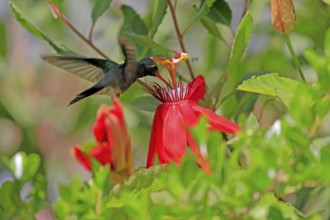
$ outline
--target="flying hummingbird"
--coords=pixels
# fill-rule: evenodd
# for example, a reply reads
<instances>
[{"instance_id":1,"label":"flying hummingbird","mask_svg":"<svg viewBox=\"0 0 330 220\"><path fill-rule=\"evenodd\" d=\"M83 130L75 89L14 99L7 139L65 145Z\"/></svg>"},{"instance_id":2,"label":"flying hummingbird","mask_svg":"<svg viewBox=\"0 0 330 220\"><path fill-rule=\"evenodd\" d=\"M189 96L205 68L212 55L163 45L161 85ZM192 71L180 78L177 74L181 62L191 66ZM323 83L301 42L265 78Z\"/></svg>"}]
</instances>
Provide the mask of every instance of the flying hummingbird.
<instances>
[{"instance_id":1,"label":"flying hummingbird","mask_svg":"<svg viewBox=\"0 0 330 220\"><path fill-rule=\"evenodd\" d=\"M72 73L75 75L94 83L94 85L86 90L78 94L69 104L69 106L85 98L94 94L101 94L113 96L119 96L124 92L139 78L147 76L155 76L158 72L158 67L152 58L145 58L137 62L135 56L134 49L130 43L124 38L120 36L119 43L125 58L124 64L119 64L111 60L73 56L42 56L42 59L62 69Z\"/></svg>"}]
</instances>

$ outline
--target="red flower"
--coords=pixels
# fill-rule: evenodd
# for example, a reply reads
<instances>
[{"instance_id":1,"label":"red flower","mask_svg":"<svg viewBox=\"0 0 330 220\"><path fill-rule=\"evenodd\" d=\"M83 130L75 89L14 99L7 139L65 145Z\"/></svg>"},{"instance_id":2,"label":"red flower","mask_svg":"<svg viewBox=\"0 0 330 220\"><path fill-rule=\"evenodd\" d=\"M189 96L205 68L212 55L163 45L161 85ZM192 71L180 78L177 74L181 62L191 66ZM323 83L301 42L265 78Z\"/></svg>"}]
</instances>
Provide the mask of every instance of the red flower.
<instances>
[{"instance_id":1,"label":"red flower","mask_svg":"<svg viewBox=\"0 0 330 220\"><path fill-rule=\"evenodd\" d=\"M197 102L204 96L206 90L205 79L201 76L199 76L186 85L181 82L177 85L172 81L173 86L167 85L167 87L163 87L157 84L149 92L157 99L163 103L157 107L153 121L147 161L147 167L153 166L156 154L157 154L161 165L162 164L173 162L178 165L186 152L186 147L188 143L195 155L200 166L208 173L210 172L207 160L202 155L198 146L190 134L188 129L196 125L199 121L199 117L203 116L206 117L210 129L233 134L240 131L240 127L236 124L221 116L215 114L212 110L199 106ZM171 70L170 75L173 75L174 71L176 71L176 64L167 59L166 63L163 58L154 60L159 63L165 63L168 70Z\"/></svg>"},{"instance_id":2,"label":"red flower","mask_svg":"<svg viewBox=\"0 0 330 220\"><path fill-rule=\"evenodd\" d=\"M110 107L106 105L102 105L99 109L97 113L97 118L93 126L93 130L97 145L88 152L81 151L76 145L73 149L73 152L77 160L87 169L91 171L91 158L95 159L101 164L110 166L111 169L116 172L127 171L127 174L131 174L133 170L133 166L131 151L131 147L130 138L127 131L122 110L122 107L117 98L113 99L114 106Z\"/></svg>"}]
</instances>

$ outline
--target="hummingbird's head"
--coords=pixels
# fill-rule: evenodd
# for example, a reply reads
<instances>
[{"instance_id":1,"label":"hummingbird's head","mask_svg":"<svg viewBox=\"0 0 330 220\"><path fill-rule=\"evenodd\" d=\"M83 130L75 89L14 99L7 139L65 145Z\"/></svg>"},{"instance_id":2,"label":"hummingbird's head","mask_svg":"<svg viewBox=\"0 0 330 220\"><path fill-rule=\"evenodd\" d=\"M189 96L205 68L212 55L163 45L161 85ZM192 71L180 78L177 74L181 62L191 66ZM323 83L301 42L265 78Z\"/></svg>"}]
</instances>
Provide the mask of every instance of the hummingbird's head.
<instances>
[{"instance_id":1,"label":"hummingbird's head","mask_svg":"<svg viewBox=\"0 0 330 220\"><path fill-rule=\"evenodd\" d=\"M150 58L145 58L141 60L138 63L140 71L138 72L140 72L138 77L151 76L156 76L157 72L158 74L159 72L158 68L154 60Z\"/></svg>"}]
</instances>

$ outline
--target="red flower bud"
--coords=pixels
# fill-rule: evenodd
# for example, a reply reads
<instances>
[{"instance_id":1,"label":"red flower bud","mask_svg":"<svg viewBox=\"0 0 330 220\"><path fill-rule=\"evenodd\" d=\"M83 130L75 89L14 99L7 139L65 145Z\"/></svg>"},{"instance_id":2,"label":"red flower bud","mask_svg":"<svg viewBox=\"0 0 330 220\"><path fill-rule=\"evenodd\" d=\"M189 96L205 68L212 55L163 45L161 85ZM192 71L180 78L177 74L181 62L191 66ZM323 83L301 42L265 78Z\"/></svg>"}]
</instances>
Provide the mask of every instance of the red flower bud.
<instances>
[{"instance_id":1,"label":"red flower bud","mask_svg":"<svg viewBox=\"0 0 330 220\"><path fill-rule=\"evenodd\" d=\"M104 166L108 166L112 171L112 180L115 182L121 182L131 175L133 172L133 162L130 138L125 124L122 107L118 99L114 98L113 100L114 106L110 107L106 105L102 105L97 112L97 118L93 126L93 130L97 145L88 152L85 152L79 149L76 145L73 150L74 155L79 162L87 169L91 172L91 158L95 159Z\"/></svg>"},{"instance_id":2,"label":"red flower bud","mask_svg":"<svg viewBox=\"0 0 330 220\"><path fill-rule=\"evenodd\" d=\"M272 24L275 30L282 33L287 33L293 30L295 23L296 19L294 6L292 0L271 0L271 6Z\"/></svg>"}]
</instances>

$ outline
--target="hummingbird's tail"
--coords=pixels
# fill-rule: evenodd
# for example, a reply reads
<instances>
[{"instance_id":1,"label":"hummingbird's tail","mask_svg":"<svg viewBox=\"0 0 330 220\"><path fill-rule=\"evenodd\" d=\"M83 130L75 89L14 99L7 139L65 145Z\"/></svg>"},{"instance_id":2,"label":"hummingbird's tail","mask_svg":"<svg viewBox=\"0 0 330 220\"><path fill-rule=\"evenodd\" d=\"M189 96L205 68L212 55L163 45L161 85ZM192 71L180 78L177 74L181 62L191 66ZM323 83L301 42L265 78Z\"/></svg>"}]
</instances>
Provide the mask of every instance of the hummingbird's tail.
<instances>
[{"instance_id":1,"label":"hummingbird's tail","mask_svg":"<svg viewBox=\"0 0 330 220\"><path fill-rule=\"evenodd\" d=\"M97 87L95 84L94 86L84 91L77 95L76 96L68 105L69 106L70 106L75 103L81 100L98 92L104 88L102 87Z\"/></svg>"}]
</instances>

